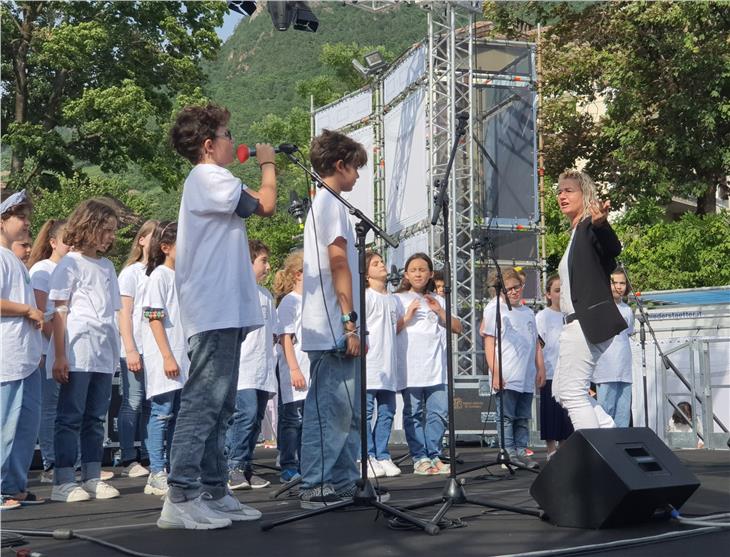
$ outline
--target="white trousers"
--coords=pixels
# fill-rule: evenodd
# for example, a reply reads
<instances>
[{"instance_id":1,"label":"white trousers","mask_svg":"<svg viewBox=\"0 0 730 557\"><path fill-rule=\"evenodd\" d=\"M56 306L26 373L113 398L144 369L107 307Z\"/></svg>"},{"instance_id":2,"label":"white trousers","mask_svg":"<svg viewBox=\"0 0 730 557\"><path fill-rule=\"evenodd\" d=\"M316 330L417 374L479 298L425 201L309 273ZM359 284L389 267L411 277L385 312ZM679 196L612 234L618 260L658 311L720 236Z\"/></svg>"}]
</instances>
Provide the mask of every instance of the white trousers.
<instances>
[{"instance_id":1,"label":"white trousers","mask_svg":"<svg viewBox=\"0 0 730 557\"><path fill-rule=\"evenodd\" d=\"M575 320L563 327L559 339L559 355L553 380L553 396L568 412L574 429L605 428L616 427L613 420L589 393L590 385L597 361L610 344L612 339L596 344L589 343L581 330L579 321Z\"/></svg>"}]
</instances>

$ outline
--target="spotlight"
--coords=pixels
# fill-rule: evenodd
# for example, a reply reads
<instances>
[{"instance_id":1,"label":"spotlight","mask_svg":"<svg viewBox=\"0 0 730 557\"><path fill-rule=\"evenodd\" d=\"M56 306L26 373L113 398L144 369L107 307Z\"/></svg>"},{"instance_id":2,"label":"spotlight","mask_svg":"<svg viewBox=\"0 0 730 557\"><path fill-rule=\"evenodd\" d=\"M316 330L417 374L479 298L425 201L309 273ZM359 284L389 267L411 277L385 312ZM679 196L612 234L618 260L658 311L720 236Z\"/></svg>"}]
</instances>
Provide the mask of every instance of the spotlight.
<instances>
[{"instance_id":1,"label":"spotlight","mask_svg":"<svg viewBox=\"0 0 730 557\"><path fill-rule=\"evenodd\" d=\"M387 63L379 51L374 51L364 55L365 62L365 66L356 59L351 60L354 67L363 77L368 78L378 73L386 67L387 67Z\"/></svg>"},{"instance_id":2,"label":"spotlight","mask_svg":"<svg viewBox=\"0 0 730 557\"><path fill-rule=\"evenodd\" d=\"M229 10L234 11L243 15L250 16L255 12L256 8L256 1L228 1L227 3Z\"/></svg>"}]
</instances>

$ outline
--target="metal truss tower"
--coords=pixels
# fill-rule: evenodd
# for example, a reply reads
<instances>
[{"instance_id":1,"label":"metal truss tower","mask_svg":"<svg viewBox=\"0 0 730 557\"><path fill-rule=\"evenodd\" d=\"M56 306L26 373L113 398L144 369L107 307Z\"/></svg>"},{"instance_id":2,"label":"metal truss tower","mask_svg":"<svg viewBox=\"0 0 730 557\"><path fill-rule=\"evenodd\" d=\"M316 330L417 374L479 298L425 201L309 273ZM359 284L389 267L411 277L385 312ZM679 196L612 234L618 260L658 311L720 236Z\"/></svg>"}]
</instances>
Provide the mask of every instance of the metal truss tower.
<instances>
[{"instance_id":1,"label":"metal truss tower","mask_svg":"<svg viewBox=\"0 0 730 557\"><path fill-rule=\"evenodd\" d=\"M449 182L450 210L450 246L442 246L441 225L429 229L429 242L436 267L442 267L445 249L449 249L452 266L451 280L452 306L462 321L463 329L455 344L454 365L455 377L473 375L477 368L476 361L480 337L477 328L478 318L475 305L475 254L466 246L470 241L475 219L475 155L472 137L474 127L475 109L473 98L473 83L474 15L481 10L481 2L431 2L426 8L428 12L428 96L427 106L429 166L427 183L430 189L429 214L432 214L436 180L443 179L454 137L458 112L468 114L467 131L458 149Z\"/></svg>"}]
</instances>

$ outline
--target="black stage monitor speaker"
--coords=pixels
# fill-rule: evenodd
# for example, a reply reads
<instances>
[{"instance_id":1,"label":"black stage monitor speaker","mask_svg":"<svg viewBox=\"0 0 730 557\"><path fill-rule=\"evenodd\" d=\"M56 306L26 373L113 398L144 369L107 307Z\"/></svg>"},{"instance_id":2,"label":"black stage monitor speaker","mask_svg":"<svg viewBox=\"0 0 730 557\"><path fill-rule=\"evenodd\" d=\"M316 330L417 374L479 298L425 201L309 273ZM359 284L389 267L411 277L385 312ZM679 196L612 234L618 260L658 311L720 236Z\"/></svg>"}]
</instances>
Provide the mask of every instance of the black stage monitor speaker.
<instances>
[{"instance_id":1,"label":"black stage monitor speaker","mask_svg":"<svg viewBox=\"0 0 730 557\"><path fill-rule=\"evenodd\" d=\"M648 428L579 429L566 440L540 473L530 488L530 493L546 514L546 519L555 525L582 528L606 528L638 523L650 519L656 510L670 505L678 509L700 485L698 479L687 469L664 443Z\"/></svg>"}]
</instances>

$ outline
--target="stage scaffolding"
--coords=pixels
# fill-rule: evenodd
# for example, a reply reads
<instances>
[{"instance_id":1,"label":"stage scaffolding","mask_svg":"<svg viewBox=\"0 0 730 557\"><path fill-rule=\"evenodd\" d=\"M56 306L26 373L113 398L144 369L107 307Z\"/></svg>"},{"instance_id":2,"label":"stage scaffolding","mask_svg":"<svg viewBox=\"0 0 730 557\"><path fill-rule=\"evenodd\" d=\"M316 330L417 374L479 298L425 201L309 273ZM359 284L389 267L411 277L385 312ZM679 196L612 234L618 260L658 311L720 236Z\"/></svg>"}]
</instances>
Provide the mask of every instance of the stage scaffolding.
<instances>
[{"instance_id":1,"label":"stage scaffolding","mask_svg":"<svg viewBox=\"0 0 730 557\"><path fill-rule=\"evenodd\" d=\"M368 207L376 222L402 243L397 250L384 250L382 245L374 246L384 254L387 264L401 267L410 253L424 250L432 256L437 269L442 266L444 249L450 249L452 306L465 327L456 340L454 359L455 380L477 387L486 377L482 342L479 332L483 308L486 303L486 268L469 246L475 230L487 230L497 245L499 263L504 266L521 265L528 276L527 303L535 303L541 296L544 260L538 249L541 232L537 183L537 82L534 44L481 38L489 23L476 20L481 12L481 2L418 2L427 13L427 37L372 80L369 86L336 102L312 111L312 134L326 127L352 134L364 128L372 129L373 173L355 187L372 188L372 207ZM458 149L450 180L450 246L442 246L440 226L430 226L436 179L443 179L459 113L468 114L467 132ZM486 158L476 145L475 136L488 150ZM369 94L369 105L362 98L363 93Z\"/></svg>"}]
</instances>

